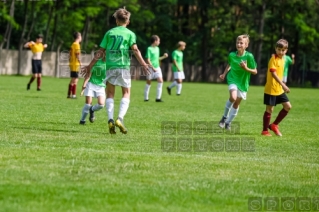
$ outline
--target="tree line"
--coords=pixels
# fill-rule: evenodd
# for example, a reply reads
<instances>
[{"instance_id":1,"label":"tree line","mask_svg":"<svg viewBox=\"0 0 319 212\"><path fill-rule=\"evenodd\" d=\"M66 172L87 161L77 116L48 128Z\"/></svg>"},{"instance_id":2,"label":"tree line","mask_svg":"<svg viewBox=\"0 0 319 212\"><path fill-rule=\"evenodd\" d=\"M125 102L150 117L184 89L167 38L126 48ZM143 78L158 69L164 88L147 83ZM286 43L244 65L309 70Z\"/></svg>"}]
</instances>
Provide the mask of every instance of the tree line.
<instances>
[{"instance_id":1,"label":"tree line","mask_svg":"<svg viewBox=\"0 0 319 212\"><path fill-rule=\"evenodd\" d=\"M290 70L289 78L296 84L300 76L301 71L319 71L318 57L319 53L319 0L184 0L98 0L92 1L80 0L3 0L0 3L0 28L1 32L0 39L0 49L15 49L22 53L24 43L35 38L40 33L44 35L44 43L48 43L48 51L68 50L73 40L72 35L75 30L81 32L83 39L81 45L83 51L90 52L98 46L106 31L115 26L115 20L112 16L116 9L124 6L132 13L129 28L137 34L137 43L143 54L148 45L150 36L156 34L160 36L161 40L160 48L162 53L171 53L179 40L185 41L187 45L184 55L184 63L201 66L201 80L206 81L207 72L217 72L223 69L226 65L229 52L235 50L236 37L241 34L250 34L250 44L248 50L254 54L258 69L258 73L265 74L269 58L274 51L274 44L278 39L283 38L287 39L289 43L288 54L294 53L296 57L296 63ZM259 84L258 77L252 77L252 84Z\"/></svg>"}]
</instances>

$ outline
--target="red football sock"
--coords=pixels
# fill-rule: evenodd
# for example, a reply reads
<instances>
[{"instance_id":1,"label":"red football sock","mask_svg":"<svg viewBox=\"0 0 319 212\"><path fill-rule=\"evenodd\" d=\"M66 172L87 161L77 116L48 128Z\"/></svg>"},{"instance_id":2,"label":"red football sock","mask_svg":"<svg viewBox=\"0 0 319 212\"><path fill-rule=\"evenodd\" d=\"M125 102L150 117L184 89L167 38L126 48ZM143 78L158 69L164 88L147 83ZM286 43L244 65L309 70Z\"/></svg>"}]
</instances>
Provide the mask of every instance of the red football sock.
<instances>
[{"instance_id":1,"label":"red football sock","mask_svg":"<svg viewBox=\"0 0 319 212\"><path fill-rule=\"evenodd\" d=\"M35 78L36 77L32 76L29 82L30 85L35 79Z\"/></svg>"},{"instance_id":2,"label":"red football sock","mask_svg":"<svg viewBox=\"0 0 319 212\"><path fill-rule=\"evenodd\" d=\"M279 112L279 113L277 117L274 122L275 125L278 125L285 117L288 113L289 112L283 109Z\"/></svg>"},{"instance_id":3,"label":"red football sock","mask_svg":"<svg viewBox=\"0 0 319 212\"><path fill-rule=\"evenodd\" d=\"M76 95L76 84L73 84L72 89L72 94L75 95Z\"/></svg>"},{"instance_id":4,"label":"red football sock","mask_svg":"<svg viewBox=\"0 0 319 212\"><path fill-rule=\"evenodd\" d=\"M268 131L268 127L270 122L271 116L271 114L265 111L263 118L263 131Z\"/></svg>"},{"instance_id":5,"label":"red football sock","mask_svg":"<svg viewBox=\"0 0 319 212\"><path fill-rule=\"evenodd\" d=\"M70 96L71 95L72 85L73 84L69 84L68 91L68 96Z\"/></svg>"},{"instance_id":6,"label":"red football sock","mask_svg":"<svg viewBox=\"0 0 319 212\"><path fill-rule=\"evenodd\" d=\"M38 77L37 80L37 87L40 88L41 86L41 77Z\"/></svg>"}]
</instances>

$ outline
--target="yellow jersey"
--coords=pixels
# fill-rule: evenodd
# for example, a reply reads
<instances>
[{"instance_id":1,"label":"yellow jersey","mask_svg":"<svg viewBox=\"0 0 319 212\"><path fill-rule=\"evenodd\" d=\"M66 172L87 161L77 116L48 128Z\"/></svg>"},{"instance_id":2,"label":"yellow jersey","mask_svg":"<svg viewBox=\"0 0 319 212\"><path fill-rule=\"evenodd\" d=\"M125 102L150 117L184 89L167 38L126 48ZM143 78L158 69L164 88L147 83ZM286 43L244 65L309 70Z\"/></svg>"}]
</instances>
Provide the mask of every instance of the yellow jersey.
<instances>
[{"instance_id":1,"label":"yellow jersey","mask_svg":"<svg viewBox=\"0 0 319 212\"><path fill-rule=\"evenodd\" d=\"M33 54L34 53L35 54L36 53L43 52L44 51L44 47L42 43L35 43L33 44L29 44L29 46Z\"/></svg>"},{"instance_id":2,"label":"yellow jersey","mask_svg":"<svg viewBox=\"0 0 319 212\"><path fill-rule=\"evenodd\" d=\"M76 72L78 72L80 68L80 63L78 59L77 60L77 55L80 55L81 50L80 48L80 44L76 42L75 42L71 45L69 61L70 70Z\"/></svg>"},{"instance_id":3,"label":"yellow jersey","mask_svg":"<svg viewBox=\"0 0 319 212\"><path fill-rule=\"evenodd\" d=\"M280 83L278 83L272 75L272 72L276 72L277 75L280 80L281 81L282 81L284 72L284 64L285 62L283 58L279 58L277 55L273 55L275 56L272 56L270 60L269 59L267 74L266 85L265 83L264 93L271 95L277 96L282 94L285 92L284 91Z\"/></svg>"}]
</instances>

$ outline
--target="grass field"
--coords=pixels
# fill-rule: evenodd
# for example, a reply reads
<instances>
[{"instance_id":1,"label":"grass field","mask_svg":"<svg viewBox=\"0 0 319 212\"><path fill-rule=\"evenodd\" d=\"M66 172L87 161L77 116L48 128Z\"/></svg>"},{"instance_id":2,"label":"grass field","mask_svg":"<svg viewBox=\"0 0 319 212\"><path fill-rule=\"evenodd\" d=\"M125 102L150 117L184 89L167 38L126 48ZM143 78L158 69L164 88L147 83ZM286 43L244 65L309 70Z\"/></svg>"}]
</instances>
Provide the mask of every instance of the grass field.
<instances>
[{"instance_id":1,"label":"grass field","mask_svg":"<svg viewBox=\"0 0 319 212\"><path fill-rule=\"evenodd\" d=\"M128 135L117 133L114 137L108 134L106 113L104 109L96 113L96 121L92 124L87 121L86 126L78 125L84 101L83 96L75 100L65 99L69 79L44 78L41 92L36 92L36 81L32 84L30 92L25 90L29 77L0 76L1 111L0 140L0 211L16 212L53 211L83 212L88 211L214 211L249 211L248 202L250 197L307 197L312 198L319 197L319 136L318 89L304 89L292 88L289 95L292 105L292 110L279 126L284 137L261 137L263 109L263 87L251 87L248 93L248 99L243 102L236 120L240 125L240 135L208 135L209 138L221 137L226 139L249 138L254 140L254 152L236 151L206 152L185 151L166 152L162 150L162 122L205 122L212 121L217 123L222 115L228 95L227 86L223 84L184 83L181 96L169 96L165 89L169 82L164 82L163 97L164 103L155 103L156 81L152 84L149 103L143 101L144 81L133 81L130 107L125 118L125 124L128 129ZM115 117L118 113L119 102L121 95L117 88L115 103ZM276 106L272 121L278 113L282 106ZM183 136L195 139L200 136L192 135ZM179 135L173 136L169 138L183 137ZM78 93L82 84L80 79Z\"/></svg>"}]
</instances>

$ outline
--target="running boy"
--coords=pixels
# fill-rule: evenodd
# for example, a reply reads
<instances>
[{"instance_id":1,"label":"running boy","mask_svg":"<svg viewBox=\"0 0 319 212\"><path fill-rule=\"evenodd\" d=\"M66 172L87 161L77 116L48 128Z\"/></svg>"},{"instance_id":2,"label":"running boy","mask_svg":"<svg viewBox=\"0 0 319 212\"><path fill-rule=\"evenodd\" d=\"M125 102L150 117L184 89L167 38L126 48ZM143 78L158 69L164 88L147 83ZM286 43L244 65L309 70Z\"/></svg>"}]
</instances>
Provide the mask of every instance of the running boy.
<instances>
[{"instance_id":1,"label":"running boy","mask_svg":"<svg viewBox=\"0 0 319 212\"><path fill-rule=\"evenodd\" d=\"M291 108L291 105L287 96L285 93L289 93L290 89L282 82L284 70L285 62L284 58L283 58L287 51L288 47L288 43L285 39L281 39L277 41L275 47L276 55L272 56L268 64L267 79L265 86L264 93L264 103L266 106L266 110L263 117L263 130L261 134L265 136L272 136L268 131L268 129L272 130L277 136L282 136L278 126L281 121L285 118ZM278 104L283 104L283 109L279 113L277 117L273 123L269 125L272 113L274 108Z\"/></svg>"},{"instance_id":2,"label":"running boy","mask_svg":"<svg viewBox=\"0 0 319 212\"><path fill-rule=\"evenodd\" d=\"M81 95L84 93L86 100L85 104L82 110L82 116L80 122L80 124L85 124L85 120L88 113L90 113L89 120L92 124L93 123L95 118L94 116L94 112L99 110L103 108L104 107L105 97L105 85L104 81L106 77L106 67L105 58L98 60L92 69L91 73L88 75L86 77L83 84L82 89ZM96 97L98 99L98 103L93 106L92 105L92 97Z\"/></svg>"},{"instance_id":3,"label":"running boy","mask_svg":"<svg viewBox=\"0 0 319 212\"><path fill-rule=\"evenodd\" d=\"M160 61L168 57L168 53L164 53L164 55L160 57L160 53L158 45L160 44L160 38L156 35L152 35L151 38L151 44L152 45L147 48L146 56L146 62L151 65L151 74L146 76L146 80L147 79L144 91L144 101L149 101L149 93L151 85L151 80L156 78L158 83L157 86L156 102L164 102L161 100L162 90L163 81L162 76L162 72L160 66Z\"/></svg>"},{"instance_id":4,"label":"running boy","mask_svg":"<svg viewBox=\"0 0 319 212\"><path fill-rule=\"evenodd\" d=\"M230 131L231 127L231 123L234 119L238 113L240 102L241 104L242 99L246 100L250 79L251 74L257 74L256 63L254 57L251 52L245 51L249 44L249 35L239 35L236 41L236 45L237 51L230 53L228 57L228 64L224 72L220 77L221 80L224 80L227 73L228 73L227 78L228 87L230 96L226 103L224 113L219 123L220 127Z\"/></svg>"},{"instance_id":5,"label":"running boy","mask_svg":"<svg viewBox=\"0 0 319 212\"><path fill-rule=\"evenodd\" d=\"M171 95L171 89L177 85L176 94L179 95L181 94L182 86L182 80L186 78L185 77L183 70L184 70L183 65L183 52L186 47L186 43L182 41L179 41L177 45L177 49L173 51L172 55L173 63L172 68L174 75L174 82L168 87L167 88L168 94Z\"/></svg>"},{"instance_id":6,"label":"running boy","mask_svg":"<svg viewBox=\"0 0 319 212\"><path fill-rule=\"evenodd\" d=\"M99 58L106 56L106 71L107 69L106 77L107 87L106 92L107 98L105 102L109 121L108 120L109 131L111 134L115 134L115 125L119 128L122 133L126 134L127 130L124 125L123 120L129 106L130 100L131 75L130 72L130 49L132 50L140 64L141 64L145 72L148 73L148 66L144 60L136 44L136 34L126 28L129 23L131 13L125 9L120 8L112 15L115 17L117 26L106 32L100 46L101 47L97 52L95 57L88 66L83 69L83 74L88 75L91 69ZM113 118L114 112L114 101L115 87L116 85L121 86L122 90L122 99L121 99L119 112L117 120L114 122Z\"/></svg>"},{"instance_id":7,"label":"running boy","mask_svg":"<svg viewBox=\"0 0 319 212\"><path fill-rule=\"evenodd\" d=\"M36 38L36 42L31 41L26 43L24 46L26 48L30 48L33 54L32 59L32 76L28 84L27 85L27 90L30 90L31 83L37 78L37 91L41 91L41 85L42 65L42 60L41 62L42 57L42 53L47 46L47 44L42 44L43 37L40 33Z\"/></svg>"},{"instance_id":8,"label":"running boy","mask_svg":"<svg viewBox=\"0 0 319 212\"><path fill-rule=\"evenodd\" d=\"M70 75L71 79L69 84L67 98L71 98L75 99L76 97L76 88L78 80L79 75L78 74L81 66L80 55L81 50L80 47L80 43L82 39L81 34L80 32L76 32L73 34L74 40L74 41L72 45L71 44L69 63L70 71Z\"/></svg>"}]
</instances>

